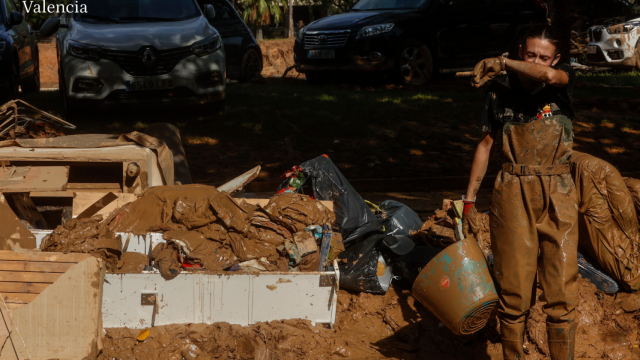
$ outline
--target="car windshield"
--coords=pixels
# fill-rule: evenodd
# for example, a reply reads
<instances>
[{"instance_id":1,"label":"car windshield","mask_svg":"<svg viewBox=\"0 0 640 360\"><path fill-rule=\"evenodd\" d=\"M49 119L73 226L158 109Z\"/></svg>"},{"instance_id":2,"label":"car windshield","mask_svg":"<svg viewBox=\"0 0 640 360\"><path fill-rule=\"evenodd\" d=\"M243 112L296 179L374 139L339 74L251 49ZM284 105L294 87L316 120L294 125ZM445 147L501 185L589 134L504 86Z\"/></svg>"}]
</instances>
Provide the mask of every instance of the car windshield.
<instances>
[{"instance_id":1,"label":"car windshield","mask_svg":"<svg viewBox=\"0 0 640 360\"><path fill-rule=\"evenodd\" d=\"M374 10L393 9L400 9L419 8L428 1L426 0L360 0L353 6L352 11Z\"/></svg>"},{"instance_id":2,"label":"car windshield","mask_svg":"<svg viewBox=\"0 0 640 360\"><path fill-rule=\"evenodd\" d=\"M86 4L87 14L77 13L73 16L76 21L99 23L142 22L151 22L178 21L193 18L201 15L195 1L191 0L79 0L77 5Z\"/></svg>"}]
</instances>

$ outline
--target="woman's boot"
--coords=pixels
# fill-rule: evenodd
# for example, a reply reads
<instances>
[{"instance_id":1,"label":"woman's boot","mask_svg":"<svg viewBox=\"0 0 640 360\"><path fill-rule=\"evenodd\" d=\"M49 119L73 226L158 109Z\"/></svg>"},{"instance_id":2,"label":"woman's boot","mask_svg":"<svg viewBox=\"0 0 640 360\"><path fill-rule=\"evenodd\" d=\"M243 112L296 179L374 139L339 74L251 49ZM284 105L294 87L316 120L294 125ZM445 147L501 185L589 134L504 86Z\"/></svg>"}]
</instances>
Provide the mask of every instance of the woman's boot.
<instances>
[{"instance_id":1,"label":"woman's boot","mask_svg":"<svg viewBox=\"0 0 640 360\"><path fill-rule=\"evenodd\" d=\"M523 349L525 325L524 323L510 324L501 320L500 323L501 340L503 351L503 360L524 360L524 354Z\"/></svg>"},{"instance_id":2,"label":"woman's boot","mask_svg":"<svg viewBox=\"0 0 640 360\"><path fill-rule=\"evenodd\" d=\"M550 355L552 360L574 360L575 344L575 337L576 327L575 323L569 323L555 324L547 323L547 330Z\"/></svg>"}]
</instances>

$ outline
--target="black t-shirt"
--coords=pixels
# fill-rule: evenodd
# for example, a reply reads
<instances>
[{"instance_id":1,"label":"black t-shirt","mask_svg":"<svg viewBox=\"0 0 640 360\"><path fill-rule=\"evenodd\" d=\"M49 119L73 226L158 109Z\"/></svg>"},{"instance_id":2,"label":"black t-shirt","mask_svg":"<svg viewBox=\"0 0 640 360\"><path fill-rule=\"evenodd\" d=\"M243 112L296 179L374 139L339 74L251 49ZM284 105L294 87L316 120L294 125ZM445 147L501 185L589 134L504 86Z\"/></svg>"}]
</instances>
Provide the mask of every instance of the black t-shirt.
<instances>
[{"instance_id":1,"label":"black t-shirt","mask_svg":"<svg viewBox=\"0 0 640 360\"><path fill-rule=\"evenodd\" d=\"M568 64L561 64L555 69L565 71L569 78L567 86L560 87L544 84L533 90L526 90L515 72L508 71L506 75L498 77L490 84L486 98L485 105L479 117L478 130L485 132L489 132L500 129L505 122L514 122L527 123L545 117L556 115L565 115L571 119L575 117L571 104L576 75L572 67Z\"/></svg>"}]
</instances>

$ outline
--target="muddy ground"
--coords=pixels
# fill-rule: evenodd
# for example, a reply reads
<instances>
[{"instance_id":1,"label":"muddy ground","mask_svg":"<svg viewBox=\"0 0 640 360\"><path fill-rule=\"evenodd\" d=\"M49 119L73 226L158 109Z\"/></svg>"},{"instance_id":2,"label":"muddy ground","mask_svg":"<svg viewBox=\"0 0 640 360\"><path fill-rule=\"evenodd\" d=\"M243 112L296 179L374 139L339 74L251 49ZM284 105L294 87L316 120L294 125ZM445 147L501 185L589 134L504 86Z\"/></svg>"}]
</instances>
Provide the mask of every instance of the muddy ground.
<instances>
[{"instance_id":1,"label":"muddy ground","mask_svg":"<svg viewBox=\"0 0 640 360\"><path fill-rule=\"evenodd\" d=\"M466 336L455 336L400 285L394 285L385 295L355 294L341 290L338 299L337 322L333 330L301 320L290 320L260 323L247 327L219 323L211 325L191 324L152 327L150 336L144 341L135 340L142 330L107 329L104 347L99 359L237 359L273 360L278 359L406 359L452 360L456 359L495 360L502 359L497 321L493 320L482 331ZM640 359L638 329L640 324L638 317L621 309L620 304L626 295L611 296L598 294L595 286L583 279L579 279L580 302L577 308L577 322L576 359ZM538 301L528 320L525 347L527 360L549 359L542 303ZM543 293L538 289L538 297Z\"/></svg>"}]
</instances>

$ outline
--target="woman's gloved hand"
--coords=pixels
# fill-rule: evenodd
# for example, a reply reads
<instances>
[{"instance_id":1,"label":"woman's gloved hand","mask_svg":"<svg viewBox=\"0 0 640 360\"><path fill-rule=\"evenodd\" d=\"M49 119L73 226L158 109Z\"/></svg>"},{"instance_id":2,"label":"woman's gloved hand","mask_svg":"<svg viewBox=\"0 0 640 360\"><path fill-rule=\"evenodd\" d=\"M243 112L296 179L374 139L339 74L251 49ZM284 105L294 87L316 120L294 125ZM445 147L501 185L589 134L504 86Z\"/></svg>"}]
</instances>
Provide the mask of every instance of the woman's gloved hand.
<instances>
[{"instance_id":1,"label":"woman's gloved hand","mask_svg":"<svg viewBox=\"0 0 640 360\"><path fill-rule=\"evenodd\" d=\"M463 219L468 225L470 231L476 236L480 229L480 223L478 213L475 207L475 200L468 200L464 195L462 198L464 203L463 214Z\"/></svg>"},{"instance_id":2,"label":"woman's gloved hand","mask_svg":"<svg viewBox=\"0 0 640 360\"><path fill-rule=\"evenodd\" d=\"M489 81L500 75L501 72L506 69L506 65L502 57L488 58L480 61L475 67L473 73L472 86L476 88L480 88Z\"/></svg>"}]
</instances>

